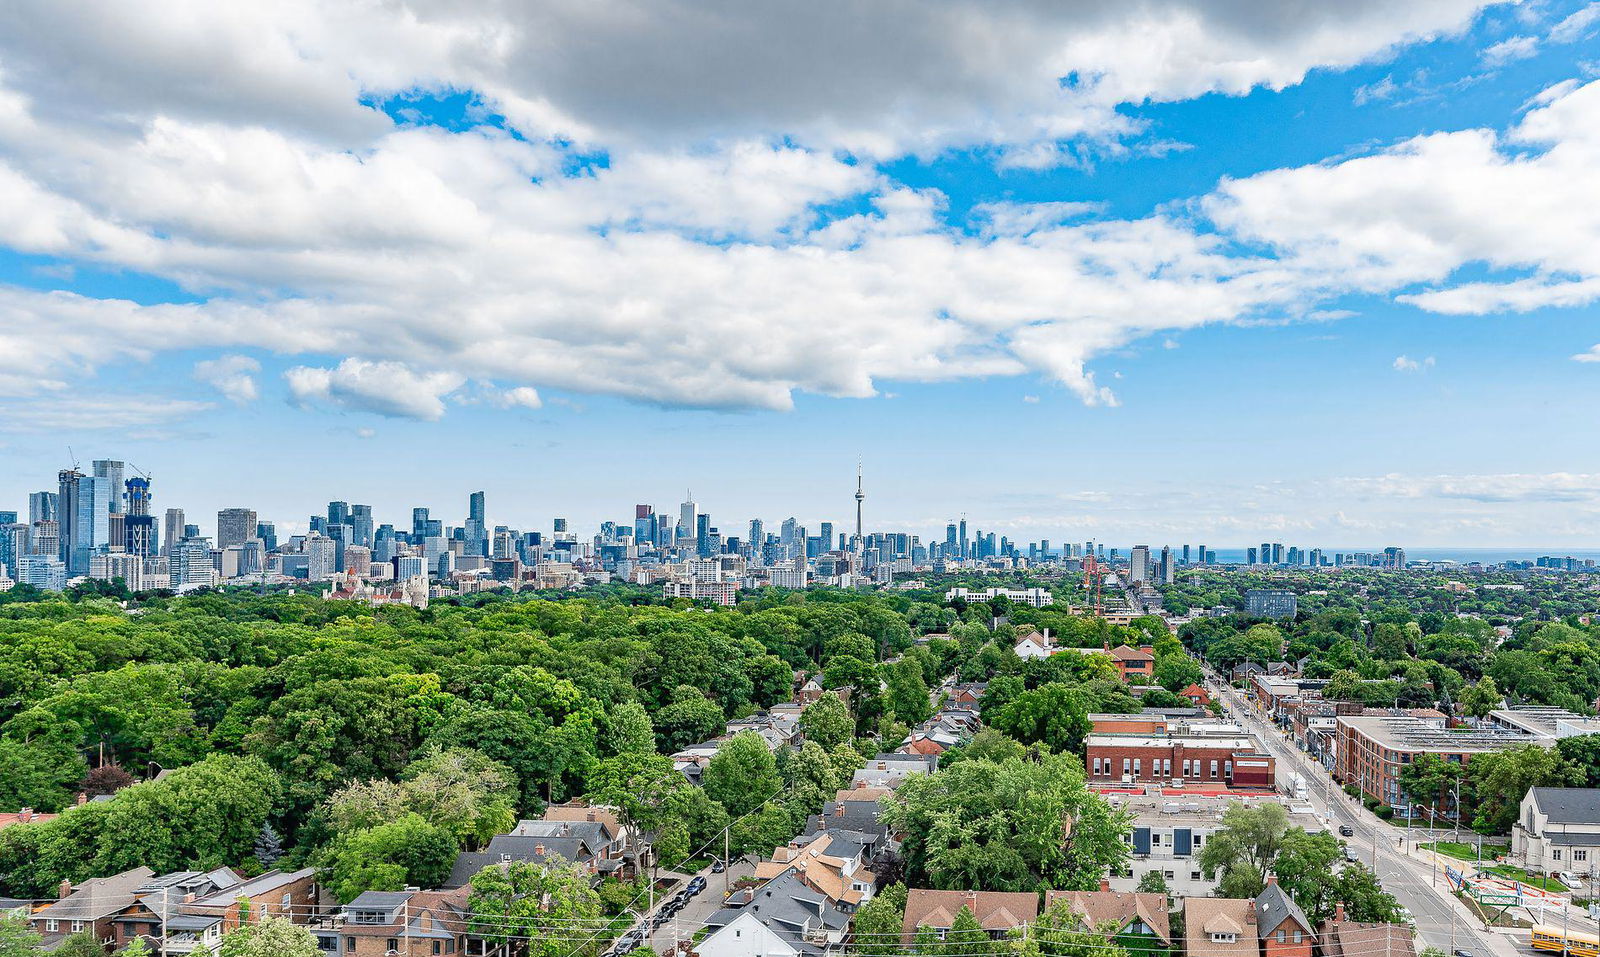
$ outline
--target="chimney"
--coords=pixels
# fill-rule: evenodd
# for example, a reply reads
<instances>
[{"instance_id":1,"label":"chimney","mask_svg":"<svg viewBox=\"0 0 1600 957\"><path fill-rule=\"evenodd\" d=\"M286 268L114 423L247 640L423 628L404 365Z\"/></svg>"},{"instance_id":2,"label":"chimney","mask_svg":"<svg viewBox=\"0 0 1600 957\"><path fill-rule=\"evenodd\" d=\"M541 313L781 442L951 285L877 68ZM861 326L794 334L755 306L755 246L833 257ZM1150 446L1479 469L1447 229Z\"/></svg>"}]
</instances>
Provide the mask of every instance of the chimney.
<instances>
[{"instance_id":1,"label":"chimney","mask_svg":"<svg viewBox=\"0 0 1600 957\"><path fill-rule=\"evenodd\" d=\"M586 820L592 823L597 821L597 815L595 811L591 809L586 814Z\"/></svg>"},{"instance_id":2,"label":"chimney","mask_svg":"<svg viewBox=\"0 0 1600 957\"><path fill-rule=\"evenodd\" d=\"M1336 904L1336 909L1334 917L1334 922L1341 923L1345 921L1345 905L1341 902Z\"/></svg>"},{"instance_id":3,"label":"chimney","mask_svg":"<svg viewBox=\"0 0 1600 957\"><path fill-rule=\"evenodd\" d=\"M1268 886L1275 886L1278 882L1277 876L1274 873L1267 876L1266 882Z\"/></svg>"},{"instance_id":4,"label":"chimney","mask_svg":"<svg viewBox=\"0 0 1600 957\"><path fill-rule=\"evenodd\" d=\"M76 804L81 807L87 803L87 794L84 792L79 792L76 799Z\"/></svg>"},{"instance_id":5,"label":"chimney","mask_svg":"<svg viewBox=\"0 0 1600 957\"><path fill-rule=\"evenodd\" d=\"M535 851L536 855L540 856L544 856L546 852L546 848L543 844L539 844L535 846Z\"/></svg>"},{"instance_id":6,"label":"chimney","mask_svg":"<svg viewBox=\"0 0 1600 957\"><path fill-rule=\"evenodd\" d=\"M1105 877L1102 877L1099 885L1099 890L1103 892L1109 892L1111 889L1109 883L1109 879Z\"/></svg>"},{"instance_id":7,"label":"chimney","mask_svg":"<svg viewBox=\"0 0 1600 957\"><path fill-rule=\"evenodd\" d=\"M844 805L841 803L836 805L835 816L841 819L844 815L845 811Z\"/></svg>"},{"instance_id":8,"label":"chimney","mask_svg":"<svg viewBox=\"0 0 1600 957\"><path fill-rule=\"evenodd\" d=\"M73 886L70 881L63 879L60 883L58 890L58 898L64 899L70 896L73 891Z\"/></svg>"},{"instance_id":9,"label":"chimney","mask_svg":"<svg viewBox=\"0 0 1600 957\"><path fill-rule=\"evenodd\" d=\"M963 897L965 906L976 916L977 894L976 890L966 890Z\"/></svg>"},{"instance_id":10,"label":"chimney","mask_svg":"<svg viewBox=\"0 0 1600 957\"><path fill-rule=\"evenodd\" d=\"M197 894L190 892L184 895L183 903L190 903L197 899Z\"/></svg>"}]
</instances>

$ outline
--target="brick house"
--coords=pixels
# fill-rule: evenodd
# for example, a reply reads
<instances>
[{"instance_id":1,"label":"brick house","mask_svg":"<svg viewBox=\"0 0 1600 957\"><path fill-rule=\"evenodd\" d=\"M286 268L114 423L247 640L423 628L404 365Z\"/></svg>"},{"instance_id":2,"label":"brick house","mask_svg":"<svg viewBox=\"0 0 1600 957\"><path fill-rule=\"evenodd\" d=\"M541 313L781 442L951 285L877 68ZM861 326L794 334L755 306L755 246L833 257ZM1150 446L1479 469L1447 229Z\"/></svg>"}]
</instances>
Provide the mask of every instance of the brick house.
<instances>
[{"instance_id":1,"label":"brick house","mask_svg":"<svg viewBox=\"0 0 1600 957\"><path fill-rule=\"evenodd\" d=\"M998 939L1038 918L1039 899L1036 893L982 891L911 889L908 893L903 920L902 941L908 945L913 943L921 929L927 928L942 940L949 933L960 910L968 910L990 936Z\"/></svg>"},{"instance_id":2,"label":"brick house","mask_svg":"<svg viewBox=\"0 0 1600 957\"><path fill-rule=\"evenodd\" d=\"M1184 900L1183 909L1185 937L1183 950L1188 957L1259 957L1260 939L1257 927L1255 901L1248 899L1189 897Z\"/></svg>"},{"instance_id":3,"label":"brick house","mask_svg":"<svg viewBox=\"0 0 1600 957\"><path fill-rule=\"evenodd\" d=\"M1154 660L1151 646L1143 646L1136 648L1123 644L1109 650L1112 661L1123 681L1127 683L1148 684L1152 681Z\"/></svg>"},{"instance_id":4,"label":"brick house","mask_svg":"<svg viewBox=\"0 0 1600 957\"><path fill-rule=\"evenodd\" d=\"M319 951L331 957L381 957L393 953L403 953L415 957L443 957L468 953L467 908L468 890L464 888L452 891L364 892L333 916L317 920L308 928L316 939ZM474 953L485 953L480 941Z\"/></svg>"},{"instance_id":5,"label":"brick house","mask_svg":"<svg viewBox=\"0 0 1600 957\"><path fill-rule=\"evenodd\" d=\"M1267 884L1255 901L1256 925L1260 941L1262 957L1312 957L1316 939L1315 932L1303 911L1279 885L1275 874L1267 877Z\"/></svg>"},{"instance_id":6,"label":"brick house","mask_svg":"<svg viewBox=\"0 0 1600 957\"><path fill-rule=\"evenodd\" d=\"M1414 933L1410 925L1398 924L1354 922L1345 918L1344 904L1336 904L1336 913L1319 927L1318 944L1321 957L1415 957Z\"/></svg>"},{"instance_id":7,"label":"brick house","mask_svg":"<svg viewBox=\"0 0 1600 957\"><path fill-rule=\"evenodd\" d=\"M1103 878L1098 891L1076 891L1048 890L1045 897L1045 910L1064 902L1070 911L1081 919L1085 928L1097 932L1114 928L1109 936L1129 935L1141 938L1145 945L1137 952L1148 953L1153 949L1167 949L1173 946L1166 894L1117 892L1110 889L1109 881Z\"/></svg>"},{"instance_id":8,"label":"brick house","mask_svg":"<svg viewBox=\"0 0 1600 957\"><path fill-rule=\"evenodd\" d=\"M70 934L88 930L100 941L114 940L113 920L120 912L137 900L136 891L157 876L149 867L137 867L112 876L91 879L76 885L63 881L60 886L58 899L35 911L30 919L31 928L42 937L42 949L51 950Z\"/></svg>"},{"instance_id":9,"label":"brick house","mask_svg":"<svg viewBox=\"0 0 1600 957\"><path fill-rule=\"evenodd\" d=\"M1212 698L1207 690L1198 684L1191 684L1179 692L1179 696L1188 699L1197 707L1208 707L1212 702Z\"/></svg>"}]
</instances>

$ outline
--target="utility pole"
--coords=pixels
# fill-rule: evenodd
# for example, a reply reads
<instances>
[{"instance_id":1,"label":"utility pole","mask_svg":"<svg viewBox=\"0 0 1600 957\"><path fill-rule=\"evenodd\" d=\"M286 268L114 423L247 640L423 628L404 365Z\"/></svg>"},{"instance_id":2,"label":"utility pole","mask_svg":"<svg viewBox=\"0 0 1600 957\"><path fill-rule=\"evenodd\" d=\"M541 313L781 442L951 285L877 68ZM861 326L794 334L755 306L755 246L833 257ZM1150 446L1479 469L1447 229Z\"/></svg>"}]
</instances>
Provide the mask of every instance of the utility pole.
<instances>
[{"instance_id":1,"label":"utility pole","mask_svg":"<svg viewBox=\"0 0 1600 957\"><path fill-rule=\"evenodd\" d=\"M730 836L731 824L724 829L724 852L723 859L724 893L725 901L729 891L729 883L731 868L731 840Z\"/></svg>"}]
</instances>

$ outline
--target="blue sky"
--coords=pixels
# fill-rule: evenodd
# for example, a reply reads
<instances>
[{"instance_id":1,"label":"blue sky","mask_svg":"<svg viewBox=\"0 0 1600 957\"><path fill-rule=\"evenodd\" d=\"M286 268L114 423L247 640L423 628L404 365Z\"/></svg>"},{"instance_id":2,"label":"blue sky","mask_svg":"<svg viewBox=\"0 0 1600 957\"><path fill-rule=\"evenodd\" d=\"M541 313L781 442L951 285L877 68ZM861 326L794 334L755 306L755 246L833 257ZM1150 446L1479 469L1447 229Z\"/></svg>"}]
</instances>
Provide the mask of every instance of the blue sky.
<instances>
[{"instance_id":1,"label":"blue sky","mask_svg":"<svg viewBox=\"0 0 1600 957\"><path fill-rule=\"evenodd\" d=\"M529 528L627 518L638 500L671 508L687 486L729 533L751 518L846 521L857 459L866 469L870 524L936 535L956 515L1014 538L1235 545L1269 539L1312 546L1595 545L1600 465L1591 437L1600 325L1600 3L1285 5L1247 20L1208 0L1164 0L1128 10L959 2L935 11L820 3L803 12L666 4L626 18L601 1L581 13L531 4L517 16L469 2L407 18L332 3L241 12L177 5L136 12L85 3L18 6L0 22L0 444L0 508L22 507L69 459L122 458L154 473L157 507L183 506L209 531L217 508L246 505L292 530L330 498L369 502L390 522L425 504L451 520L474 488L489 490L491 520Z\"/></svg>"}]
</instances>

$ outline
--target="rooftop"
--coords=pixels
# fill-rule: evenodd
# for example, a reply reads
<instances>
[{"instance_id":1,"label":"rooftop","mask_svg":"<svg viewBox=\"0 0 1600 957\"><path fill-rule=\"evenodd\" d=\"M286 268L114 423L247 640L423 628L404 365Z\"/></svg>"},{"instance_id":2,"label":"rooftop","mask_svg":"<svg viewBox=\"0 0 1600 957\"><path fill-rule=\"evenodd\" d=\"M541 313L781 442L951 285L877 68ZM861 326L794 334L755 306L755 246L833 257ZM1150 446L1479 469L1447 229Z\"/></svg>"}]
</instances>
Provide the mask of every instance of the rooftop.
<instances>
[{"instance_id":1,"label":"rooftop","mask_svg":"<svg viewBox=\"0 0 1600 957\"><path fill-rule=\"evenodd\" d=\"M1420 752L1473 753L1496 751L1525 744L1539 743L1544 739L1537 735L1512 729L1444 730L1418 718L1407 715L1362 715L1341 715L1337 722L1369 738L1384 748L1400 751Z\"/></svg>"}]
</instances>

